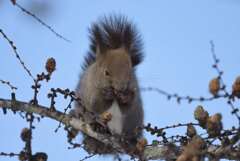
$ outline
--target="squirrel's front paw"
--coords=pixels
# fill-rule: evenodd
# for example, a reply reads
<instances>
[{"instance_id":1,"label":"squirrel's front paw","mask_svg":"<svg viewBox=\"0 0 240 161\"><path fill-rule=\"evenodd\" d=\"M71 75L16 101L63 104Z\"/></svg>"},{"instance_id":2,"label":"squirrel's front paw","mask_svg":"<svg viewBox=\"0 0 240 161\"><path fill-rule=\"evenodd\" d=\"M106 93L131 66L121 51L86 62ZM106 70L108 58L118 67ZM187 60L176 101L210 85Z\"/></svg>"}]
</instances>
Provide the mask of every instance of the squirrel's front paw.
<instances>
[{"instance_id":1,"label":"squirrel's front paw","mask_svg":"<svg viewBox=\"0 0 240 161\"><path fill-rule=\"evenodd\" d=\"M105 124L107 124L112 118L112 114L106 111L107 112L103 112L100 116L101 121Z\"/></svg>"},{"instance_id":2,"label":"squirrel's front paw","mask_svg":"<svg viewBox=\"0 0 240 161\"><path fill-rule=\"evenodd\" d=\"M130 103L133 99L134 95L134 92L130 90L126 90L128 91L123 91L117 92L117 99L120 105L121 104L126 104Z\"/></svg>"},{"instance_id":3,"label":"squirrel's front paw","mask_svg":"<svg viewBox=\"0 0 240 161\"><path fill-rule=\"evenodd\" d=\"M104 88L102 91L103 98L108 101L112 101L114 98L114 92L113 88L109 87L110 88Z\"/></svg>"}]
</instances>

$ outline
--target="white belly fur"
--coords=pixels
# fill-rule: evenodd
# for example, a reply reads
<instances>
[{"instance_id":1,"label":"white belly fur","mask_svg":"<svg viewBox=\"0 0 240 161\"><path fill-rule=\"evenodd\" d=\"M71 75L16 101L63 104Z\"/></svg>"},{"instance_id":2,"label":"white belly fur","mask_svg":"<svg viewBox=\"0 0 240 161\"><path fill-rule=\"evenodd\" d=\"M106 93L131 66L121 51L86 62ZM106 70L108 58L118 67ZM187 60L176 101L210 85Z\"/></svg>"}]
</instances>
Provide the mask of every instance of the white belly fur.
<instances>
[{"instance_id":1,"label":"white belly fur","mask_svg":"<svg viewBox=\"0 0 240 161\"><path fill-rule=\"evenodd\" d=\"M120 134L122 133L123 125L123 115L117 102L118 101L113 101L112 105L111 106L107 111L107 112L111 113L112 117L110 121L109 121L107 125L108 125L108 126L111 131L112 132L116 134Z\"/></svg>"}]
</instances>

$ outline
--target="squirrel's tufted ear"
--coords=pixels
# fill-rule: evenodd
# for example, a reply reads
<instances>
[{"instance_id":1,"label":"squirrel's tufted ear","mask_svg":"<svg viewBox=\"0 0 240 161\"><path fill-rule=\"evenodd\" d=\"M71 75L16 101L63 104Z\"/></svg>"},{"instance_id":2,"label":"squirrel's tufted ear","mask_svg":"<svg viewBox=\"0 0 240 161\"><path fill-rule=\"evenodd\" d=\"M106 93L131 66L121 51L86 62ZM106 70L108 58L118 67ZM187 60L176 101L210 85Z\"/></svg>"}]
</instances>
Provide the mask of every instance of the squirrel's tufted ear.
<instances>
[{"instance_id":1,"label":"squirrel's tufted ear","mask_svg":"<svg viewBox=\"0 0 240 161\"><path fill-rule=\"evenodd\" d=\"M95 51L96 58L98 58L106 54L107 52L107 48L105 48L102 44L102 46L97 44L96 47L96 53Z\"/></svg>"},{"instance_id":2,"label":"squirrel's tufted ear","mask_svg":"<svg viewBox=\"0 0 240 161\"><path fill-rule=\"evenodd\" d=\"M98 58L101 54L101 50L98 44L96 47L96 58Z\"/></svg>"},{"instance_id":3,"label":"squirrel's tufted ear","mask_svg":"<svg viewBox=\"0 0 240 161\"><path fill-rule=\"evenodd\" d=\"M100 20L92 24L90 28L89 29L89 37L91 42L90 45L90 50L87 55L85 59L85 63L83 67L84 70L89 66L96 61L97 57L102 57L99 55L106 55L107 52L108 54L108 50L112 50L124 47L125 49L130 56L131 58L133 68L134 67L138 65L143 59L143 50L142 52L143 45L142 41L141 36L137 30L135 25L124 16L122 15L109 15L111 16L99 18L101 19Z\"/></svg>"},{"instance_id":4,"label":"squirrel's tufted ear","mask_svg":"<svg viewBox=\"0 0 240 161\"><path fill-rule=\"evenodd\" d=\"M134 55L131 55L131 59L132 63L133 66L137 66L138 64L142 62L143 56L142 54L138 54Z\"/></svg>"}]
</instances>

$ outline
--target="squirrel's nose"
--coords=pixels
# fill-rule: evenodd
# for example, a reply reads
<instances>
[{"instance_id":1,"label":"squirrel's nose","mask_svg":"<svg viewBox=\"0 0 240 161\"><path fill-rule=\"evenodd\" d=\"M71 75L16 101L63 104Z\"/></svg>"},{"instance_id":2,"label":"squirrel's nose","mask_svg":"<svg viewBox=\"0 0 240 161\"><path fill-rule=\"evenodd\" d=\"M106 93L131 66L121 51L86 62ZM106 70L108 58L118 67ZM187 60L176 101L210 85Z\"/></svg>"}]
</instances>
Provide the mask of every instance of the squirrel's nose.
<instances>
[{"instance_id":1,"label":"squirrel's nose","mask_svg":"<svg viewBox=\"0 0 240 161\"><path fill-rule=\"evenodd\" d=\"M129 82L125 82L123 83L122 83L120 87L122 87L118 90L120 91L124 93L124 92L128 91L129 87Z\"/></svg>"},{"instance_id":2,"label":"squirrel's nose","mask_svg":"<svg viewBox=\"0 0 240 161\"><path fill-rule=\"evenodd\" d=\"M127 90L128 90L129 86L129 81L125 80L127 79L122 80L124 79L119 80L121 79L113 81L113 85L112 83L114 89L119 92L123 92Z\"/></svg>"}]
</instances>

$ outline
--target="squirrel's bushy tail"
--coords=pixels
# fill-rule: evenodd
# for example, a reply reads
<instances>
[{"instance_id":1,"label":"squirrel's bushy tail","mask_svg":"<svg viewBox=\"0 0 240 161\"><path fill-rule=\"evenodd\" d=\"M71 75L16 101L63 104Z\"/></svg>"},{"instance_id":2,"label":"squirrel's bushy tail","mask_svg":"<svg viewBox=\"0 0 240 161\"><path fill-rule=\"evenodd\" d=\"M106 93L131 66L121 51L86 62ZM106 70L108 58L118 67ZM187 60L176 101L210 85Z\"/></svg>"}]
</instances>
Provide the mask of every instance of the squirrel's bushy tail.
<instances>
[{"instance_id":1,"label":"squirrel's bushy tail","mask_svg":"<svg viewBox=\"0 0 240 161\"><path fill-rule=\"evenodd\" d=\"M97 48L100 50L100 54L104 54L106 50L121 48L119 47L124 47L128 52L131 58L133 66L135 66L139 64L142 60L143 56L142 51L142 41L141 37L134 24L127 19L127 17L120 15L116 15L114 14L109 16L105 16L98 21L92 24L91 28L89 29L90 35L90 50L87 55L83 68L85 69L95 61Z\"/></svg>"}]
</instances>

